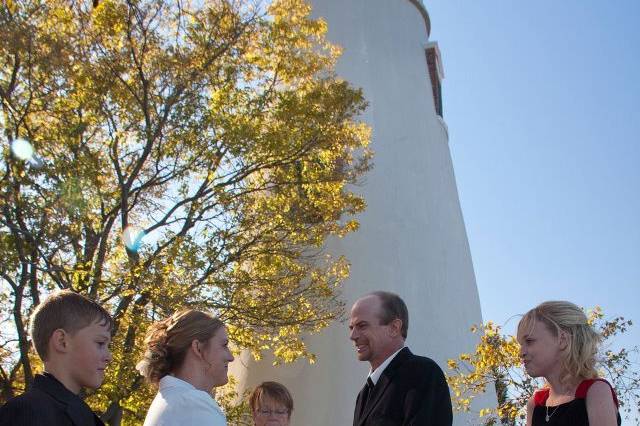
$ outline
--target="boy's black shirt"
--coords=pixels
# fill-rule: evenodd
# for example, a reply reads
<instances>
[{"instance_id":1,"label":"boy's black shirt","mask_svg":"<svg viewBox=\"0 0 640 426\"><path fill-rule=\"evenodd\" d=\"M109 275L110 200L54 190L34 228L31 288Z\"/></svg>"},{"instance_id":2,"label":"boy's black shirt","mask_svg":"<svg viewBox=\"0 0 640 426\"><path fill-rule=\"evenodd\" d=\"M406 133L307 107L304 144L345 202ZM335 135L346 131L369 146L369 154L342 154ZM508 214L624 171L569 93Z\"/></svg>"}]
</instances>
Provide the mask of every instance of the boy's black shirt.
<instances>
[{"instance_id":1,"label":"boy's black shirt","mask_svg":"<svg viewBox=\"0 0 640 426\"><path fill-rule=\"evenodd\" d=\"M89 407L81 398L70 391L52 375L46 372L35 376L32 385L28 391L21 395L10 400L0 408L0 426L104 426L103 422L93 413Z\"/></svg>"}]
</instances>

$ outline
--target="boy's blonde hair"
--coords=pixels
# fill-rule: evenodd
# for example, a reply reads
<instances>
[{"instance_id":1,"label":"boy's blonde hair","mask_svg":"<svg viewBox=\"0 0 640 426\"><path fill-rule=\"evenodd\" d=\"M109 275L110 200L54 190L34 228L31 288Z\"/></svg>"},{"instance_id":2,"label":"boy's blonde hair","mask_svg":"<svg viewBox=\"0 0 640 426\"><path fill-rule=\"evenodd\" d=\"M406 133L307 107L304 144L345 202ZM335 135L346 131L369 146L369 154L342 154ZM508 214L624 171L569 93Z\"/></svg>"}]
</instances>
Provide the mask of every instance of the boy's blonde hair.
<instances>
[{"instance_id":1,"label":"boy's blonde hair","mask_svg":"<svg viewBox=\"0 0 640 426\"><path fill-rule=\"evenodd\" d=\"M594 378L598 376L595 366L598 349L601 337L588 322L587 317L581 308L568 301L547 301L528 311L519 322L517 333L518 337L531 333L538 323L542 323L554 336L558 336L562 330L567 336L567 346L563 352L562 366L565 373L561 378L562 383L571 383L586 379Z\"/></svg>"},{"instance_id":2,"label":"boy's blonde hair","mask_svg":"<svg viewBox=\"0 0 640 426\"><path fill-rule=\"evenodd\" d=\"M47 362L49 341L55 330L62 329L71 334L96 322L107 326L111 331L114 325L112 317L104 308L94 301L70 290L60 290L53 293L37 306L31 317L30 328L30 333L34 347L40 359Z\"/></svg>"}]
</instances>

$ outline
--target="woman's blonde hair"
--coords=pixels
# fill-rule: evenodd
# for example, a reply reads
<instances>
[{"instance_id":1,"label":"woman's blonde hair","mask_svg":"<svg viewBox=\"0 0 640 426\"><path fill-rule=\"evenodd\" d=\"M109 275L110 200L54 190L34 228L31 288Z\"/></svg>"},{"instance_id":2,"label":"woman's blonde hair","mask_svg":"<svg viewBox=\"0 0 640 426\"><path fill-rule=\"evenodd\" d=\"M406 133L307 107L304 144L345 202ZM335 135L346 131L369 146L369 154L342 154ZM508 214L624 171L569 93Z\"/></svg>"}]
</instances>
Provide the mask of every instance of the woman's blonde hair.
<instances>
[{"instance_id":1,"label":"woman's blonde hair","mask_svg":"<svg viewBox=\"0 0 640 426\"><path fill-rule=\"evenodd\" d=\"M565 373L561 378L562 383L571 383L585 379L594 378L598 376L595 366L600 340L600 336L588 322L587 317L581 308L568 301L547 301L528 311L519 322L517 333L519 337L532 332L537 323L543 323L554 336L559 336L560 332L564 332L567 337L567 345L563 352L562 366Z\"/></svg>"},{"instance_id":2,"label":"woman's blonde hair","mask_svg":"<svg viewBox=\"0 0 640 426\"><path fill-rule=\"evenodd\" d=\"M147 332L145 339L146 350L143 359L138 363L137 368L144 377L151 383L156 383L164 376L178 369L183 363L189 348L194 340L206 343L220 329L224 326L221 320L209 314L199 311L190 309L177 312L165 319L152 324Z\"/></svg>"}]
</instances>

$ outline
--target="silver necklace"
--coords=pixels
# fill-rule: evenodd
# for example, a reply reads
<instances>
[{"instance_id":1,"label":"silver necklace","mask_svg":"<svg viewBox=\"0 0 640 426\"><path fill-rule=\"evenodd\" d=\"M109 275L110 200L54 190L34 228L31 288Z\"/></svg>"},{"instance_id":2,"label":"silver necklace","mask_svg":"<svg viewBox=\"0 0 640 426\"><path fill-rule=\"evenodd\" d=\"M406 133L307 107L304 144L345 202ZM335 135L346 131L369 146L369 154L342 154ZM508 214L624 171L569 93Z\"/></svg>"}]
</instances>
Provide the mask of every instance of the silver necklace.
<instances>
[{"instance_id":1,"label":"silver necklace","mask_svg":"<svg viewBox=\"0 0 640 426\"><path fill-rule=\"evenodd\" d=\"M559 406L556 406L554 410L552 412L550 416L549 411L549 406L545 406L546 408L546 412L545 421L548 422L553 415L558 410Z\"/></svg>"}]
</instances>

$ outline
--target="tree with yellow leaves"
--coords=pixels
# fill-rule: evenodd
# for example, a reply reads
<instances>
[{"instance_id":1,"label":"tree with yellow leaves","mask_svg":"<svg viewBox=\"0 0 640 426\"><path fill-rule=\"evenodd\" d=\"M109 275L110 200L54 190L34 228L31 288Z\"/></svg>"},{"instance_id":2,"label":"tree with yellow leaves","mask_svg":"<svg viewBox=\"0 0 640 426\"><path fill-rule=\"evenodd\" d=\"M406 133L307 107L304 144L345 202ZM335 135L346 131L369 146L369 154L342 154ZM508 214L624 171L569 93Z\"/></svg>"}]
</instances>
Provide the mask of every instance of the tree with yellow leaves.
<instances>
[{"instance_id":1,"label":"tree with yellow leaves","mask_svg":"<svg viewBox=\"0 0 640 426\"><path fill-rule=\"evenodd\" d=\"M100 302L112 312L118 324L113 345L114 358L102 389L88 396L89 403L113 424L139 424L155 391L146 387L134 368L148 323L186 306L215 312L228 324L232 342L257 354L264 350L273 351L281 362L310 357L300 335L318 330L342 314L338 285L349 274L346 259L328 257L321 249L328 236L342 236L358 228L354 216L365 208L364 200L349 189L369 167L369 129L356 119L366 106L361 93L336 77L333 70L340 50L325 40L326 23L309 18L310 8L301 0L275 0L265 6L258 0L103 0L99 2L72 0L3 0L0 6L0 126L2 147L0 161L0 320L0 402L24 390L38 368L27 333L29 315L48 291L68 287Z\"/></svg>"},{"instance_id":2,"label":"tree with yellow leaves","mask_svg":"<svg viewBox=\"0 0 640 426\"><path fill-rule=\"evenodd\" d=\"M479 334L480 341L472 354L463 353L456 359L448 359L449 372L447 379L452 391L452 402L455 411L471 411L473 398L488 391L496 392L498 404L494 407L484 407L477 410L482 425L509 425L513 426L525 424L526 404L536 389L544 387L544 383L527 375L521 363L519 355L520 348L515 336L502 334L502 327L490 321L480 326L472 326L471 332ZM604 352L600 356L601 376L607 378L613 385L617 392L622 412L635 416L640 420L640 369L632 357L639 354L639 348L612 350L608 347L611 338L627 331L633 322L622 317L606 320L600 308L596 308L588 314L590 322L602 336Z\"/></svg>"}]
</instances>

